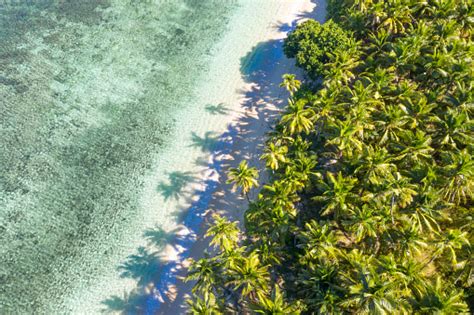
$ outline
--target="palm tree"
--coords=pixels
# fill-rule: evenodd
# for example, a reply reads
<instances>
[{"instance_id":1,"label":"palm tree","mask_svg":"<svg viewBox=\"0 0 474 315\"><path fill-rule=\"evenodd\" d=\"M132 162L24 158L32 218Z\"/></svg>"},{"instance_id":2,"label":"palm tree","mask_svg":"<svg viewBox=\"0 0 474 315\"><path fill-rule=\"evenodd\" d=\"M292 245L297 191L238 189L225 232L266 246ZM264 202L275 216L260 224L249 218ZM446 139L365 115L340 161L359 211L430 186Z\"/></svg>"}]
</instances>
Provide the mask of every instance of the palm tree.
<instances>
[{"instance_id":1,"label":"palm tree","mask_svg":"<svg viewBox=\"0 0 474 315\"><path fill-rule=\"evenodd\" d=\"M243 159L237 168L230 168L229 170L227 184L233 183L234 185L233 189L240 187L243 193L246 197L248 201L250 201L248 193L254 187L258 187L258 170L254 167L249 167L247 161Z\"/></svg>"},{"instance_id":2,"label":"palm tree","mask_svg":"<svg viewBox=\"0 0 474 315\"><path fill-rule=\"evenodd\" d=\"M384 182L389 179L393 179L393 173L396 172L397 168L393 160L393 157L390 156L387 149L373 146L369 144L368 146L364 146L364 148L362 156L357 156L356 160L354 164L359 166L355 169L355 173L360 175L367 181L372 184L376 185L380 185Z\"/></svg>"},{"instance_id":3,"label":"palm tree","mask_svg":"<svg viewBox=\"0 0 474 315\"><path fill-rule=\"evenodd\" d=\"M367 85L363 83L363 80L356 80L351 88L346 87L347 96L349 97L349 101L347 104L350 108L355 106L358 107L365 107L366 110L370 112L373 111L373 107L374 107L381 103L380 97L376 94L377 92L376 88L374 84L369 84Z\"/></svg>"},{"instance_id":4,"label":"palm tree","mask_svg":"<svg viewBox=\"0 0 474 315\"><path fill-rule=\"evenodd\" d=\"M377 242L380 243L379 238L379 233L384 231L380 231L380 226L382 226L383 219L377 212L377 211L365 203L361 208L356 207L355 209L350 211L353 215L352 221L353 223L351 227L356 237L356 242L360 242L366 238L371 237L377 239Z\"/></svg>"},{"instance_id":5,"label":"palm tree","mask_svg":"<svg viewBox=\"0 0 474 315\"><path fill-rule=\"evenodd\" d=\"M266 166L273 170L277 170L280 166L279 162L284 163L286 162L286 158L285 156L288 151L288 147L287 147L283 145L279 146L275 145L273 142L269 142L271 143L268 143L265 149L265 153L260 158L266 160Z\"/></svg>"},{"instance_id":6,"label":"palm tree","mask_svg":"<svg viewBox=\"0 0 474 315\"><path fill-rule=\"evenodd\" d=\"M208 292L204 292L203 299L197 297L193 300L186 300L190 308L188 312L194 315L215 315L222 314L216 302L216 298L213 294Z\"/></svg>"},{"instance_id":7,"label":"palm tree","mask_svg":"<svg viewBox=\"0 0 474 315\"><path fill-rule=\"evenodd\" d=\"M305 106L307 105L307 99L302 99L294 101L290 98L286 112L283 116L280 122L284 127L287 132L291 135L297 133L301 133L305 132L307 135L311 132L313 125L313 120L315 116L314 110Z\"/></svg>"},{"instance_id":8,"label":"palm tree","mask_svg":"<svg viewBox=\"0 0 474 315\"><path fill-rule=\"evenodd\" d=\"M313 197L313 200L317 201L324 202L322 215L327 215L331 213L334 213L336 220L350 208L352 199L356 197L352 191L357 181L356 179L349 176L345 177L339 172L336 178L332 173L328 172L326 181L320 181L320 186L323 191L322 195Z\"/></svg>"},{"instance_id":9,"label":"palm tree","mask_svg":"<svg viewBox=\"0 0 474 315\"><path fill-rule=\"evenodd\" d=\"M404 208L411 204L418 193L416 190L417 186L411 183L409 178L403 177L399 172L395 172L392 177L386 178L380 191L376 194L368 194L363 198L374 198L374 200L383 202L385 204L389 203L391 210L393 218L393 211L395 207Z\"/></svg>"},{"instance_id":10,"label":"palm tree","mask_svg":"<svg viewBox=\"0 0 474 315\"><path fill-rule=\"evenodd\" d=\"M355 41L350 44L351 48L347 50L342 50L333 52L328 54L330 58L330 62L325 64L323 75L328 79L324 82L326 87L330 87L334 85L342 85L347 84L355 78L354 69L360 64L359 55L358 45Z\"/></svg>"},{"instance_id":11,"label":"palm tree","mask_svg":"<svg viewBox=\"0 0 474 315\"><path fill-rule=\"evenodd\" d=\"M370 41L371 45L368 45L364 48L366 49L369 56L373 56L374 57L378 56L384 52L386 48L390 43L390 35L384 28L380 29L375 32L370 32L368 37Z\"/></svg>"},{"instance_id":12,"label":"palm tree","mask_svg":"<svg viewBox=\"0 0 474 315\"><path fill-rule=\"evenodd\" d=\"M415 60L420 57L421 48L425 42L423 37L411 36L402 39L394 43L390 52L386 52L383 56L392 62L392 66L396 68L400 73L404 73L409 76L413 75L417 70Z\"/></svg>"},{"instance_id":13,"label":"palm tree","mask_svg":"<svg viewBox=\"0 0 474 315\"><path fill-rule=\"evenodd\" d=\"M425 64L426 72L425 80L435 86L443 84L449 83L452 78L450 78L451 70L450 70L455 62L455 56L445 48L441 48L435 47L432 53L428 53L425 58L430 61Z\"/></svg>"},{"instance_id":14,"label":"palm tree","mask_svg":"<svg viewBox=\"0 0 474 315\"><path fill-rule=\"evenodd\" d=\"M305 254L304 259L312 260L314 256L319 258L317 259L325 258L331 261L337 260L340 254L340 250L336 246L337 242L337 238L333 230L327 225L319 225L316 221L312 220L311 222L305 224L305 230L300 233L299 237L301 244L297 247L305 248Z\"/></svg>"},{"instance_id":15,"label":"palm tree","mask_svg":"<svg viewBox=\"0 0 474 315\"><path fill-rule=\"evenodd\" d=\"M299 186L304 186L310 183L310 176L318 176L314 170L317 165L317 160L315 154L310 154L302 153L300 154L296 154L296 156L290 165L285 169L285 174L289 178L294 178L298 183L292 190L298 190Z\"/></svg>"},{"instance_id":16,"label":"palm tree","mask_svg":"<svg viewBox=\"0 0 474 315\"><path fill-rule=\"evenodd\" d=\"M375 122L375 124L381 136L378 144L383 145L390 141L399 141L401 132L405 130L405 127L409 119L406 114L400 107L396 106L387 106L383 111L380 116Z\"/></svg>"},{"instance_id":17,"label":"palm tree","mask_svg":"<svg viewBox=\"0 0 474 315\"><path fill-rule=\"evenodd\" d=\"M326 121L333 122L334 117L333 114L335 104L337 103L338 97L341 93L340 89L322 89L318 94L316 99L313 103L312 106L315 112L315 122L319 123L317 130L319 136L324 129Z\"/></svg>"},{"instance_id":18,"label":"palm tree","mask_svg":"<svg viewBox=\"0 0 474 315\"><path fill-rule=\"evenodd\" d=\"M470 104L472 87L473 83L469 82L469 83L461 81L459 82L455 82L454 86L452 91L448 91L444 96L443 94L443 100L446 105L448 109L452 109L458 113L469 114L471 110L470 109L471 105Z\"/></svg>"},{"instance_id":19,"label":"palm tree","mask_svg":"<svg viewBox=\"0 0 474 315\"><path fill-rule=\"evenodd\" d=\"M252 309L256 314L275 315L300 314L301 312L298 308L298 306L286 303L283 295L281 292L279 287L276 284L269 298L264 292L257 292L258 301L252 304Z\"/></svg>"},{"instance_id":20,"label":"palm tree","mask_svg":"<svg viewBox=\"0 0 474 315\"><path fill-rule=\"evenodd\" d=\"M259 240L261 241L256 242L255 245L255 250L258 254L261 259L262 264L280 264L281 262L281 258L276 252L275 248L279 244L275 242L270 242Z\"/></svg>"},{"instance_id":21,"label":"palm tree","mask_svg":"<svg viewBox=\"0 0 474 315\"><path fill-rule=\"evenodd\" d=\"M384 281L379 273L369 267L370 268L361 270L356 275L356 277L351 279L352 285L349 286L350 294L345 300L338 303L348 311L354 311L360 314L375 314L384 315L394 313L396 312L402 314L407 313L408 303L399 297L402 293L389 281Z\"/></svg>"},{"instance_id":22,"label":"palm tree","mask_svg":"<svg viewBox=\"0 0 474 315\"><path fill-rule=\"evenodd\" d=\"M220 263L214 259L210 258L203 258L199 260L192 262L188 271L188 274L185 281L197 280L195 285L193 288L193 293L199 292L201 293L208 292L212 290L216 284L219 284L220 280L216 277L220 274L216 271L220 269Z\"/></svg>"},{"instance_id":23,"label":"palm tree","mask_svg":"<svg viewBox=\"0 0 474 315\"><path fill-rule=\"evenodd\" d=\"M258 235L264 231L268 231L269 227L271 223L270 213L271 205L269 201L259 197L255 201L250 202L249 206L245 214L245 231L247 236L251 237L254 235ZM259 222L259 225L254 225L253 222Z\"/></svg>"},{"instance_id":24,"label":"palm tree","mask_svg":"<svg viewBox=\"0 0 474 315\"><path fill-rule=\"evenodd\" d=\"M356 152L360 152L363 148L363 144L358 134L363 133L363 128L357 124L355 120L336 120L331 126L335 135L331 139L327 141L327 145L334 145L337 147L340 156L352 157Z\"/></svg>"},{"instance_id":25,"label":"palm tree","mask_svg":"<svg viewBox=\"0 0 474 315\"><path fill-rule=\"evenodd\" d=\"M357 8L357 10L363 12L363 13L367 12L368 8L373 4L373 0L355 0L353 6Z\"/></svg>"},{"instance_id":26,"label":"palm tree","mask_svg":"<svg viewBox=\"0 0 474 315\"><path fill-rule=\"evenodd\" d=\"M414 257L420 255L425 248L425 251L428 247L427 240L422 236L420 229L416 226L411 225L409 226L404 226L403 228L397 229L395 239L399 254L404 257Z\"/></svg>"},{"instance_id":27,"label":"palm tree","mask_svg":"<svg viewBox=\"0 0 474 315\"><path fill-rule=\"evenodd\" d=\"M460 36L464 38L468 38L469 34L471 34L472 30L472 3L468 0L461 0L457 2L453 1L450 3L454 5L454 10L450 11L452 12L454 11L456 16L456 20L460 27Z\"/></svg>"},{"instance_id":28,"label":"palm tree","mask_svg":"<svg viewBox=\"0 0 474 315\"><path fill-rule=\"evenodd\" d=\"M445 166L444 170L446 173L445 184L442 190L443 195L449 202L453 202L458 205L467 204L469 200L472 200L472 196L474 196L474 162L471 158L471 156L465 148L463 151L457 152L450 152L448 155L451 163Z\"/></svg>"},{"instance_id":29,"label":"palm tree","mask_svg":"<svg viewBox=\"0 0 474 315\"><path fill-rule=\"evenodd\" d=\"M304 294L305 299L309 300L308 307L308 311L318 311L319 314L337 314L343 312L338 305L342 296L346 295L347 290L341 286L342 282L340 273L341 267L335 264L334 261L329 261L315 254L308 259L308 257L304 257L302 272L298 276L297 283L299 294Z\"/></svg>"},{"instance_id":30,"label":"palm tree","mask_svg":"<svg viewBox=\"0 0 474 315\"><path fill-rule=\"evenodd\" d=\"M265 198L274 206L272 207L284 209L291 212L294 210L294 204L299 198L295 191L291 189L293 188L283 181L276 181L271 185L265 185L264 188L265 193Z\"/></svg>"},{"instance_id":31,"label":"palm tree","mask_svg":"<svg viewBox=\"0 0 474 315\"><path fill-rule=\"evenodd\" d=\"M406 5L406 1L402 0L387 0L389 1L380 2L381 6L373 6L371 12L377 18L374 20L375 24L379 24L379 28L384 28L388 31L396 34L400 33L404 33L407 26L412 23L413 19L410 8Z\"/></svg>"},{"instance_id":32,"label":"palm tree","mask_svg":"<svg viewBox=\"0 0 474 315\"><path fill-rule=\"evenodd\" d=\"M407 302L400 298L401 292L397 288L394 283L388 279L385 275L376 269L371 257L367 259L358 251L354 250L346 256L348 263L355 268L343 276L348 282L348 287L349 293L347 297L339 303L345 310L365 314L379 314L383 315L392 313L396 311L402 313L406 313Z\"/></svg>"},{"instance_id":33,"label":"palm tree","mask_svg":"<svg viewBox=\"0 0 474 315\"><path fill-rule=\"evenodd\" d=\"M405 166L415 165L423 161L428 161L432 159L432 154L434 150L431 146L432 142L432 138L425 133L421 130L417 130L414 134L411 130L407 130L400 134L402 140L399 144L402 150L396 159L402 160L407 163Z\"/></svg>"},{"instance_id":34,"label":"palm tree","mask_svg":"<svg viewBox=\"0 0 474 315\"><path fill-rule=\"evenodd\" d=\"M207 231L205 235L207 237L212 237L211 245L220 247L219 248L223 251L227 253L235 249L239 238L239 230L237 226L237 221L231 222L217 214L213 214L214 223Z\"/></svg>"},{"instance_id":35,"label":"palm tree","mask_svg":"<svg viewBox=\"0 0 474 315\"><path fill-rule=\"evenodd\" d=\"M440 314L467 314L469 313L467 305L463 300L463 292L453 287L447 287L440 277L438 276L434 285L428 286L426 293L418 298L416 305L419 310L423 313Z\"/></svg>"},{"instance_id":36,"label":"palm tree","mask_svg":"<svg viewBox=\"0 0 474 315\"><path fill-rule=\"evenodd\" d=\"M376 99L382 99L390 97L385 93L393 89L392 83L397 79L393 67L386 68L382 68L380 65L376 65L374 70L372 67L370 72L364 72L360 74L361 78L367 81L369 86L373 86L374 92L375 90L373 97ZM408 89L413 88L413 84L411 82L405 87ZM378 104L383 105L383 101ZM403 82L400 83L403 84Z\"/></svg>"},{"instance_id":37,"label":"palm tree","mask_svg":"<svg viewBox=\"0 0 474 315\"><path fill-rule=\"evenodd\" d=\"M409 127L413 130L429 123L433 116L431 113L437 106L437 105L433 103L429 103L427 99L424 95L418 95L416 99L412 98L405 98L403 104L400 104L400 108L405 112L408 118Z\"/></svg>"},{"instance_id":38,"label":"palm tree","mask_svg":"<svg viewBox=\"0 0 474 315\"><path fill-rule=\"evenodd\" d=\"M472 126L472 124L466 112L459 112L455 110L449 109L445 115L443 120L439 119L437 121L438 125L440 126L437 137L442 145L445 145L454 149L461 149L462 147L474 142L474 138L469 131Z\"/></svg>"},{"instance_id":39,"label":"palm tree","mask_svg":"<svg viewBox=\"0 0 474 315\"><path fill-rule=\"evenodd\" d=\"M282 78L283 80L281 84L280 83L280 87L284 87L290 94L292 97L295 91L296 92L300 87L301 86L301 82L298 80L297 80L295 75L293 74L284 74Z\"/></svg>"},{"instance_id":40,"label":"palm tree","mask_svg":"<svg viewBox=\"0 0 474 315\"><path fill-rule=\"evenodd\" d=\"M459 264L457 257L456 250L460 250L464 245L469 245L469 241L467 237L467 232L463 232L458 229L449 229L448 231L442 234L436 245L436 249L430 260L430 262L437 258L445 252L450 259L452 266L457 267L465 263L465 262Z\"/></svg>"},{"instance_id":41,"label":"palm tree","mask_svg":"<svg viewBox=\"0 0 474 315\"><path fill-rule=\"evenodd\" d=\"M233 273L234 273L233 278L230 283L235 285L235 289L241 289L241 293L243 297L245 297L251 294L255 295L259 292L263 292L267 287L268 282L269 278L269 274L267 266L262 266L259 258L257 252L251 252L248 257L241 257L236 264L232 269Z\"/></svg>"},{"instance_id":42,"label":"palm tree","mask_svg":"<svg viewBox=\"0 0 474 315\"><path fill-rule=\"evenodd\" d=\"M420 205L417 204L409 208L411 214L409 220L412 225L417 227L421 232L432 233L438 232L440 230L440 226L438 223L439 218L439 214L433 209L438 203L440 199L436 198L432 205L428 203Z\"/></svg>"}]
</instances>

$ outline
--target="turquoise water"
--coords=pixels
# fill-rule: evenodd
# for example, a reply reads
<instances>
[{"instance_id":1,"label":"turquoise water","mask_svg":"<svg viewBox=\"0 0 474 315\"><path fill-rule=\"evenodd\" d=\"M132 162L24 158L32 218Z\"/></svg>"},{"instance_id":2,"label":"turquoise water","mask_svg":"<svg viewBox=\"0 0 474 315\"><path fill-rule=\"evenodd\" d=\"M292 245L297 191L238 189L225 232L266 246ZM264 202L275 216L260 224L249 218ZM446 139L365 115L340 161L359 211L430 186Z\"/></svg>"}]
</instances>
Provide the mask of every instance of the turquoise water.
<instances>
[{"instance_id":1,"label":"turquoise water","mask_svg":"<svg viewBox=\"0 0 474 315\"><path fill-rule=\"evenodd\" d=\"M230 16L237 6L234 1L198 0L193 1L169 0L85 0L77 1L19 0L15 1L0 1L0 294L0 314L67 313L67 307L63 303L64 297L74 295L76 287L87 288L108 267L105 262L118 253L126 235L127 225L139 216L139 193L154 156L169 142L174 126L171 113L192 105L192 91L197 79L206 70L214 45L223 35Z\"/></svg>"}]
</instances>

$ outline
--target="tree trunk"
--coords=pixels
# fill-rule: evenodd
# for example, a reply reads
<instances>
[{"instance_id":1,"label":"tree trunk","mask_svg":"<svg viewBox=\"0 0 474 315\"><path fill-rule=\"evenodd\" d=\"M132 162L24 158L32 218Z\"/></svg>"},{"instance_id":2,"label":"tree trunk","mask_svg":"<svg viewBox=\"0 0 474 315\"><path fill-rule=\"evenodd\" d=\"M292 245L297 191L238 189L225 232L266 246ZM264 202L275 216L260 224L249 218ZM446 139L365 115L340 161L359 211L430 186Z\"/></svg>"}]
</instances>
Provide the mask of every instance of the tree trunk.
<instances>
[{"instance_id":1,"label":"tree trunk","mask_svg":"<svg viewBox=\"0 0 474 315\"><path fill-rule=\"evenodd\" d=\"M393 212L393 208L395 200L395 195L392 193L391 201L390 212L392 224L395 225L394 217Z\"/></svg>"},{"instance_id":2,"label":"tree trunk","mask_svg":"<svg viewBox=\"0 0 474 315\"><path fill-rule=\"evenodd\" d=\"M376 234L375 250L375 255L378 255L378 253L380 249L381 244L380 239L381 238L377 235Z\"/></svg>"}]
</instances>

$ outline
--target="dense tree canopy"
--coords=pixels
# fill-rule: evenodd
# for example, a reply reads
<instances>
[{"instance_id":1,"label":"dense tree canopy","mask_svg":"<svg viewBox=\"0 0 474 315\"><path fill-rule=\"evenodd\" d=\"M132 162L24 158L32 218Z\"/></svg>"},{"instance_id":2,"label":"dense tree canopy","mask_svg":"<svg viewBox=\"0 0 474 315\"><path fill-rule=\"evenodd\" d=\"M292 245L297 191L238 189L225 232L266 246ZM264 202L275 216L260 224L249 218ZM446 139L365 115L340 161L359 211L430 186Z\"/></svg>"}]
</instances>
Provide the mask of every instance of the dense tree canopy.
<instances>
[{"instance_id":1,"label":"dense tree canopy","mask_svg":"<svg viewBox=\"0 0 474 315\"><path fill-rule=\"evenodd\" d=\"M331 55L351 47L351 35L331 20L321 25L321 24L314 20L307 20L298 27L295 31L290 33L284 44L284 52L290 58L295 58L297 65L305 70L311 78L315 78L319 76L323 73L324 64L327 63Z\"/></svg>"},{"instance_id":2,"label":"dense tree canopy","mask_svg":"<svg viewBox=\"0 0 474 315\"><path fill-rule=\"evenodd\" d=\"M236 223L216 216L216 225L209 230L216 254L193 263L189 278L197 280L191 311L196 314L244 313L269 314L329 314L350 313L453 314L473 312L473 261L471 252L474 178L472 105L473 97L472 27L474 16L471 0L433 0L423 1L401 0L333 0L328 3L331 21L321 27L314 21L304 23L289 35L284 49L289 56L311 58L311 53L320 65L314 68L298 61L309 73L323 75L322 83L315 88L315 83L299 85L292 76L287 76L283 85L292 91L287 107L274 131L269 136L267 148L263 157L272 175L271 181L263 186L257 199L251 202L245 216L246 232L238 231ZM319 33L333 31L345 38L321 59L320 39L310 34ZM347 33L355 38L346 40ZM348 46L338 49L341 42Z\"/></svg>"}]
</instances>

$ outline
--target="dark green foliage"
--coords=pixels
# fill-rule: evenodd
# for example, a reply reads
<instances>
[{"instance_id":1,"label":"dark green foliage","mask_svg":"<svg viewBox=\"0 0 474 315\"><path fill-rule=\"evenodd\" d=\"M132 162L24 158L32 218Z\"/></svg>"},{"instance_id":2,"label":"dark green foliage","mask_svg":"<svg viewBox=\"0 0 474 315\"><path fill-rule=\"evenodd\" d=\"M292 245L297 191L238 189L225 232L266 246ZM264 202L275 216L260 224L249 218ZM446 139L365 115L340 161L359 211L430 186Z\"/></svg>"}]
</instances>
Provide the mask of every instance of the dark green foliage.
<instances>
[{"instance_id":1,"label":"dark green foliage","mask_svg":"<svg viewBox=\"0 0 474 315\"><path fill-rule=\"evenodd\" d=\"M329 62L330 58L330 54L334 54L338 51L348 49L353 45L350 39L350 34L344 30L331 20L321 25L320 23L314 20L308 20L298 26L295 31L290 33L284 44L284 52L288 58L295 58L298 66L304 69L310 77L314 79L323 74L323 68L325 63Z\"/></svg>"},{"instance_id":2,"label":"dark green foliage","mask_svg":"<svg viewBox=\"0 0 474 315\"><path fill-rule=\"evenodd\" d=\"M473 19L468 0L423 2L404 0L373 1L369 0L345 0L330 10L332 15L339 13L340 26L356 34L361 43L344 50L335 50L323 67L324 79L319 89L314 91L299 90L289 99L287 107L269 140L263 157L272 173L272 178L246 212L246 232L237 246L218 249L218 254L210 260L220 262L212 273L216 278L206 288L220 313L267 309L278 304L278 310L291 308L291 314L460 314L473 313L473 263L471 245L473 241L474 160L472 156L474 139L473 100L472 24L461 22ZM253 288L247 287L245 293L235 285L251 274ZM237 271L235 266L242 264L242 257L251 257L251 269ZM281 289L278 299L270 292L275 286ZM235 241L235 231L226 237Z\"/></svg>"}]
</instances>

